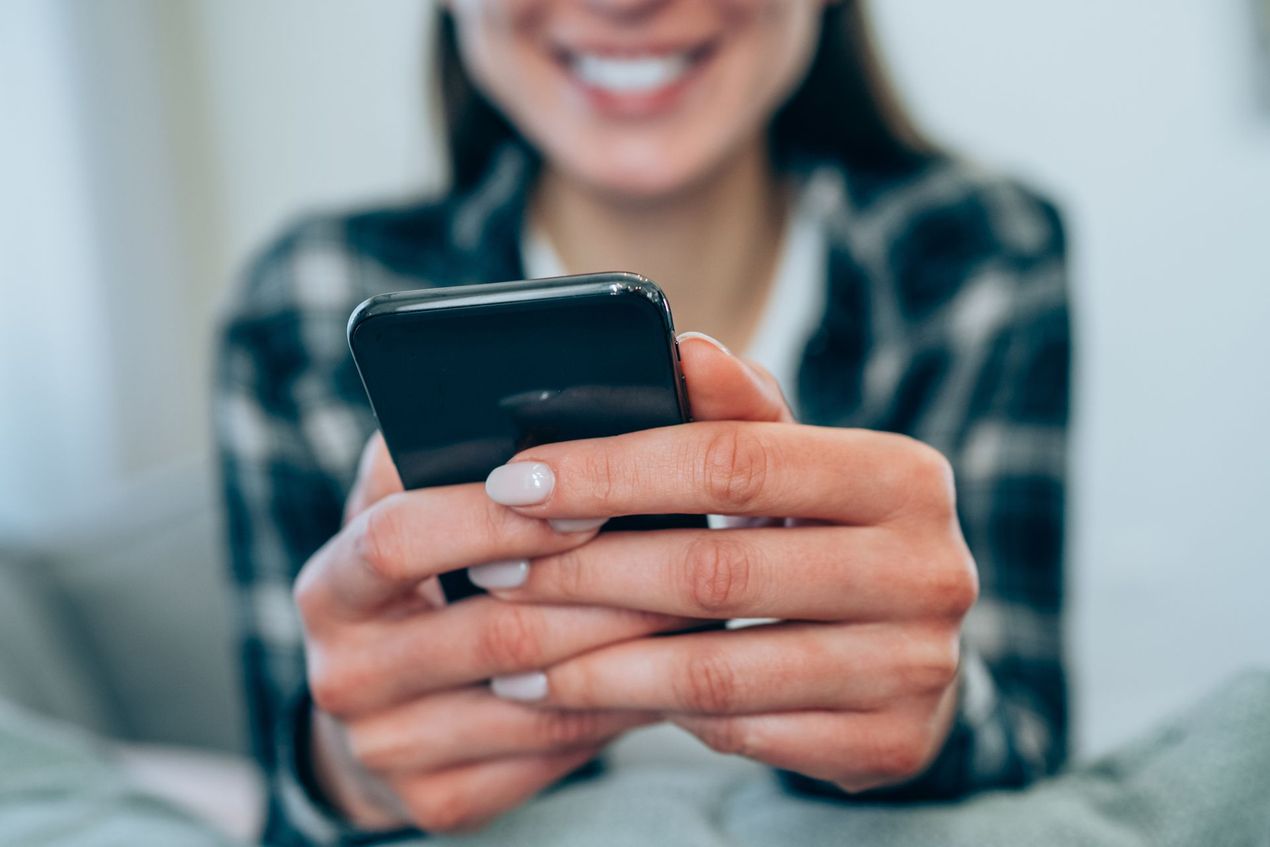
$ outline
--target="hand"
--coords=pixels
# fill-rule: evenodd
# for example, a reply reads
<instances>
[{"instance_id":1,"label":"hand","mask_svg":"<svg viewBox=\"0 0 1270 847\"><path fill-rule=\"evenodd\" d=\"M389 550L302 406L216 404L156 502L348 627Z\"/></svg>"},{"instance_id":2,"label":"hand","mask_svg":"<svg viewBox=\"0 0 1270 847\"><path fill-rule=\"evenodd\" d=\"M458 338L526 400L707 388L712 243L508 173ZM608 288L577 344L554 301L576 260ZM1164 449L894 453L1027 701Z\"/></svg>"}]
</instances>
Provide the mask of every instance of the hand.
<instances>
[{"instance_id":1,"label":"hand","mask_svg":"<svg viewBox=\"0 0 1270 847\"><path fill-rule=\"evenodd\" d=\"M656 718L645 710L542 710L499 699L485 683L491 677L550 665L603 645L684 626L682 618L630 610L507 604L482 596L446 607L435 575L455 568L493 563L494 573L517 572L527 558L558 554L581 546L596 535L595 522L582 531L562 531L545 520L526 517L492 502L478 484L404 492L379 435L367 444L344 529L307 562L295 583L295 598L303 620L310 687L315 704L312 751L318 778L329 799L356 825L377 829L412 823L431 832L473 827L511 808L591 759L612 737Z\"/></svg>"},{"instance_id":2,"label":"hand","mask_svg":"<svg viewBox=\"0 0 1270 847\"><path fill-rule=\"evenodd\" d=\"M510 605L575 604L698 618L776 618L782 622L736 630L631 640L544 665L538 684L515 692L545 708L661 713L719 751L739 754L857 791L905 781L924 770L941 748L955 714L960 624L978 594L975 566L958 528L950 466L936 451L902 435L795 425L780 399L740 361L703 341L685 341L681 346L692 399L713 389L715 410L731 403L746 420L710 422L531 449L491 475L489 493L527 517L582 519L646 513L705 513L798 519L787 526L610 534L533 560L521 586L495 592ZM531 491L521 485L528 472L553 483ZM704 385L693 378L705 372L714 378Z\"/></svg>"}]
</instances>

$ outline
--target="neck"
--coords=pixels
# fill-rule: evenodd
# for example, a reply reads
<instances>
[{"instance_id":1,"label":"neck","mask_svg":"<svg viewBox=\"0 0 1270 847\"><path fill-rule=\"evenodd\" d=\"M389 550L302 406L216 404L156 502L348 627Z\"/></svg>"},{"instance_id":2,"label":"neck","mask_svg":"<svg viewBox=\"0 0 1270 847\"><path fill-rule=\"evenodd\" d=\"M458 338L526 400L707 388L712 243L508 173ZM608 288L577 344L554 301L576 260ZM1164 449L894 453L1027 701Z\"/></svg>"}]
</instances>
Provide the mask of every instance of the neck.
<instances>
[{"instance_id":1,"label":"neck","mask_svg":"<svg viewBox=\"0 0 1270 847\"><path fill-rule=\"evenodd\" d=\"M544 169L532 201L531 214L570 273L631 269L659 282L673 305L679 329L708 332L738 350L743 348L762 309L779 253L786 203L783 189L770 164L765 144L757 141L689 188L655 200L637 201L595 192L550 167Z\"/></svg>"}]
</instances>

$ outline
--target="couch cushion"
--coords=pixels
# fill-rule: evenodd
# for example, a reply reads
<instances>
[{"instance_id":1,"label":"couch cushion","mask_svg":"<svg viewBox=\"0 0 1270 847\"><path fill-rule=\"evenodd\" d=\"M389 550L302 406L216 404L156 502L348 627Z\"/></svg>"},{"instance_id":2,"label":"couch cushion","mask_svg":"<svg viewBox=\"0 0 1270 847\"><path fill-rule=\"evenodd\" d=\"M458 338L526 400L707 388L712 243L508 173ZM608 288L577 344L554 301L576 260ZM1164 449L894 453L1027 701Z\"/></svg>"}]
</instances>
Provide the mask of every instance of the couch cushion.
<instances>
[{"instance_id":1,"label":"couch cushion","mask_svg":"<svg viewBox=\"0 0 1270 847\"><path fill-rule=\"evenodd\" d=\"M48 561L36 556L0 552L0 697L42 714L81 725L98 732L112 732L120 726L119 713L100 674L83 648L60 588L50 579L52 571Z\"/></svg>"},{"instance_id":2,"label":"couch cushion","mask_svg":"<svg viewBox=\"0 0 1270 847\"><path fill-rule=\"evenodd\" d=\"M193 746L237 752L245 749L244 712L235 652L232 611L217 508L208 462L193 462L138 481L103 504L94 514L78 516L70 529L48 544L52 576L77 627L84 635L85 649L118 706L121 722L111 735L125 740Z\"/></svg>"}]
</instances>

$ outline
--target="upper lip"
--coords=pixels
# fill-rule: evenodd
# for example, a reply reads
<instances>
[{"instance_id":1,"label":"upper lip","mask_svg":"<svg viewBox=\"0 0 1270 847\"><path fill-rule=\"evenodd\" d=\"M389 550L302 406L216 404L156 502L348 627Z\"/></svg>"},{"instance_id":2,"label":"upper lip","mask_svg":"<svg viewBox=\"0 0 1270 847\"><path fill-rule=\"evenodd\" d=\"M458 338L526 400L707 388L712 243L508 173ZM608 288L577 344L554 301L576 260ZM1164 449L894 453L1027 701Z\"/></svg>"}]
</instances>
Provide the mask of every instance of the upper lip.
<instances>
[{"instance_id":1,"label":"upper lip","mask_svg":"<svg viewBox=\"0 0 1270 847\"><path fill-rule=\"evenodd\" d=\"M551 42L549 46L552 52L564 59L572 59L580 55L588 55L618 59L657 58L686 54L694 58L704 53L713 45L713 39L699 39L692 41L647 41L636 43L627 42L597 41L574 43Z\"/></svg>"}]
</instances>

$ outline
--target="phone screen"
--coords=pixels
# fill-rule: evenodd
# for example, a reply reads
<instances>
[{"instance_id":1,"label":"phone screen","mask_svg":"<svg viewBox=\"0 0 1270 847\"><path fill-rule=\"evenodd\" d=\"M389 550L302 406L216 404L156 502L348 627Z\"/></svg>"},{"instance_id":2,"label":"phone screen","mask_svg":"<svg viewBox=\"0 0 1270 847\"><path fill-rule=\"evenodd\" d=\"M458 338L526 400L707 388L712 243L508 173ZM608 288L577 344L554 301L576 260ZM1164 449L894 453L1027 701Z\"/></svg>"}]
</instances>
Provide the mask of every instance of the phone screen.
<instances>
[{"instance_id":1,"label":"phone screen","mask_svg":"<svg viewBox=\"0 0 1270 847\"><path fill-rule=\"evenodd\" d=\"M445 308L403 309L357 321L349 339L365 385L396 466L407 488L478 482L521 450L544 443L608 436L685 421L670 325L663 306L637 292L609 293ZM611 521L606 528L619 529L705 525L701 516L642 516ZM477 590L465 578L442 580L450 600Z\"/></svg>"}]
</instances>

